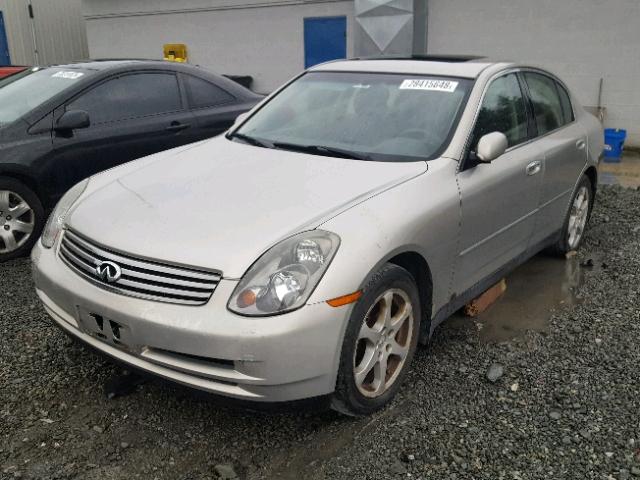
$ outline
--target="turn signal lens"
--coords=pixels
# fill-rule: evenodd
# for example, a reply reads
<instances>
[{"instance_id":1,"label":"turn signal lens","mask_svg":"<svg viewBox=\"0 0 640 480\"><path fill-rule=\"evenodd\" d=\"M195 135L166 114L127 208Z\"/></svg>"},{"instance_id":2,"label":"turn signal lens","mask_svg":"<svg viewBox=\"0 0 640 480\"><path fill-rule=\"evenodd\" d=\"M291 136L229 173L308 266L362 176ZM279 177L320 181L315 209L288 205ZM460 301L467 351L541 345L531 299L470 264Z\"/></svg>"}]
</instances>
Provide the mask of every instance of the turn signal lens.
<instances>
[{"instance_id":1,"label":"turn signal lens","mask_svg":"<svg viewBox=\"0 0 640 480\"><path fill-rule=\"evenodd\" d=\"M354 303L360 299L363 294L364 293L360 290L350 294L339 297L326 301L326 303L333 307L338 307L346 305L352 303Z\"/></svg>"},{"instance_id":2,"label":"turn signal lens","mask_svg":"<svg viewBox=\"0 0 640 480\"><path fill-rule=\"evenodd\" d=\"M246 289L240 293L237 299L237 305L241 308L245 308L255 304L257 296L255 291L251 289Z\"/></svg>"}]
</instances>

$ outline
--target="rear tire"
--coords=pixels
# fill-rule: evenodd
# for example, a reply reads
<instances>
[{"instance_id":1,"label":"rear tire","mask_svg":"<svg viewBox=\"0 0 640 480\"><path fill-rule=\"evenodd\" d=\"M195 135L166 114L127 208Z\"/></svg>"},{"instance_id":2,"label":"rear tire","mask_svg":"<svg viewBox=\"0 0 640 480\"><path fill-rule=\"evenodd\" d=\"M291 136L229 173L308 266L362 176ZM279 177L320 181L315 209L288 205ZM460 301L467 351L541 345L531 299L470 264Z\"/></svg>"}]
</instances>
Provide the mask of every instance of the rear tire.
<instances>
[{"instance_id":1,"label":"rear tire","mask_svg":"<svg viewBox=\"0 0 640 480\"><path fill-rule=\"evenodd\" d=\"M420 332L421 309L418 290L415 281L409 272L399 266L388 264L374 274L364 289L364 294L354 307L346 330L342 348L336 388L331 400L331 408L346 415L353 416L361 416L370 414L384 407L396 394L405 376L415 352Z\"/></svg>"},{"instance_id":2,"label":"rear tire","mask_svg":"<svg viewBox=\"0 0 640 480\"><path fill-rule=\"evenodd\" d=\"M585 175L583 175L571 199L570 205L563 226L560 239L553 245L549 249L550 253L559 256L564 256L569 252L578 249L582 243L584 237L584 233L590 217L594 201L593 194L593 187L589 178Z\"/></svg>"},{"instance_id":3,"label":"rear tire","mask_svg":"<svg viewBox=\"0 0 640 480\"><path fill-rule=\"evenodd\" d=\"M1 177L0 182L0 263L24 256L29 254L33 246L39 237L45 221L45 214L41 203L36 194L22 183L11 178Z\"/></svg>"}]
</instances>

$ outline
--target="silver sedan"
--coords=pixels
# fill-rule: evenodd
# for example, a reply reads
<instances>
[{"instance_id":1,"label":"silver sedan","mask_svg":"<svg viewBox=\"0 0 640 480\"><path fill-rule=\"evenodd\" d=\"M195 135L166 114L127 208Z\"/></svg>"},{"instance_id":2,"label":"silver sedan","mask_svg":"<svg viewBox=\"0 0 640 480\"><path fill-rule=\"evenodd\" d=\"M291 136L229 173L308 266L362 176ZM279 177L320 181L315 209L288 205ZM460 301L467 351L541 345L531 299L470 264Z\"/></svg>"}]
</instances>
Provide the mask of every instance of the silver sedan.
<instances>
[{"instance_id":1,"label":"silver sedan","mask_svg":"<svg viewBox=\"0 0 640 480\"><path fill-rule=\"evenodd\" d=\"M90 178L71 189L58 205L32 255L37 293L56 324L85 343L125 363L180 383L225 396L257 401L284 401L325 396L335 410L352 415L366 415L385 405L398 391L419 342L426 343L440 322L543 248L561 254L579 248L593 203L603 139L601 125L581 107L562 80L541 69L519 64L456 59L403 59L338 61L318 66L299 75L237 121L226 135L147 157Z\"/></svg>"}]
</instances>

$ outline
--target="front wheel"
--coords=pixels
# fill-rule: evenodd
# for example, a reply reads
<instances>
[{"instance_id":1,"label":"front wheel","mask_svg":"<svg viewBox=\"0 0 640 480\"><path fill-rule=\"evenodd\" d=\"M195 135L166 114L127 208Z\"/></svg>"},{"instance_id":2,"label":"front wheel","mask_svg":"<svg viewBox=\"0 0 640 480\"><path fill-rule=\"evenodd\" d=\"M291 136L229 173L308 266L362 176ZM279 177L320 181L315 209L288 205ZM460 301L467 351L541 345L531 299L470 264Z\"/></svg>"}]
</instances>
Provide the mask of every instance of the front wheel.
<instances>
[{"instance_id":1,"label":"front wheel","mask_svg":"<svg viewBox=\"0 0 640 480\"><path fill-rule=\"evenodd\" d=\"M16 258L27 255L30 251L38 237L44 223L44 210L38 198L30 189L20 182L10 178L0 178L0 263Z\"/></svg>"},{"instance_id":2,"label":"front wheel","mask_svg":"<svg viewBox=\"0 0 640 480\"><path fill-rule=\"evenodd\" d=\"M572 197L570 207L563 226L561 237L550 249L553 254L564 255L573 250L577 250L583 241L584 232L590 216L593 203L593 190L590 179L585 175L583 175Z\"/></svg>"},{"instance_id":3,"label":"front wheel","mask_svg":"<svg viewBox=\"0 0 640 480\"><path fill-rule=\"evenodd\" d=\"M418 290L414 280L410 273L399 266L388 264L373 276L364 290L364 294L353 309L344 338L336 387L331 404L332 408L344 414L352 416L367 415L383 407L395 396L407 372L408 367L414 355L419 336L421 313Z\"/></svg>"}]
</instances>

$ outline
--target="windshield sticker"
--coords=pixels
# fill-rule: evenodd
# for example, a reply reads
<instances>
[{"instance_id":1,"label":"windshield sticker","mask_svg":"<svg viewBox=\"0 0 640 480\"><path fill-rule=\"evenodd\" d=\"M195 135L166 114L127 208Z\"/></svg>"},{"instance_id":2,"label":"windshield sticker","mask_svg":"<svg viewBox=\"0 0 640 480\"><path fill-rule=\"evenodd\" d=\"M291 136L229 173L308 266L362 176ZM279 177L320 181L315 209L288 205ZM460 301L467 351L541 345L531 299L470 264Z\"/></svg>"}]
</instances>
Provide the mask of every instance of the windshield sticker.
<instances>
[{"instance_id":1,"label":"windshield sticker","mask_svg":"<svg viewBox=\"0 0 640 480\"><path fill-rule=\"evenodd\" d=\"M61 78L75 80L83 76L85 74L81 72L65 71L59 71L52 75L52 78Z\"/></svg>"},{"instance_id":2,"label":"windshield sticker","mask_svg":"<svg viewBox=\"0 0 640 480\"><path fill-rule=\"evenodd\" d=\"M455 91L458 85L458 82L454 81L425 79L405 79L399 87L401 89L422 90L446 92L451 93Z\"/></svg>"}]
</instances>

